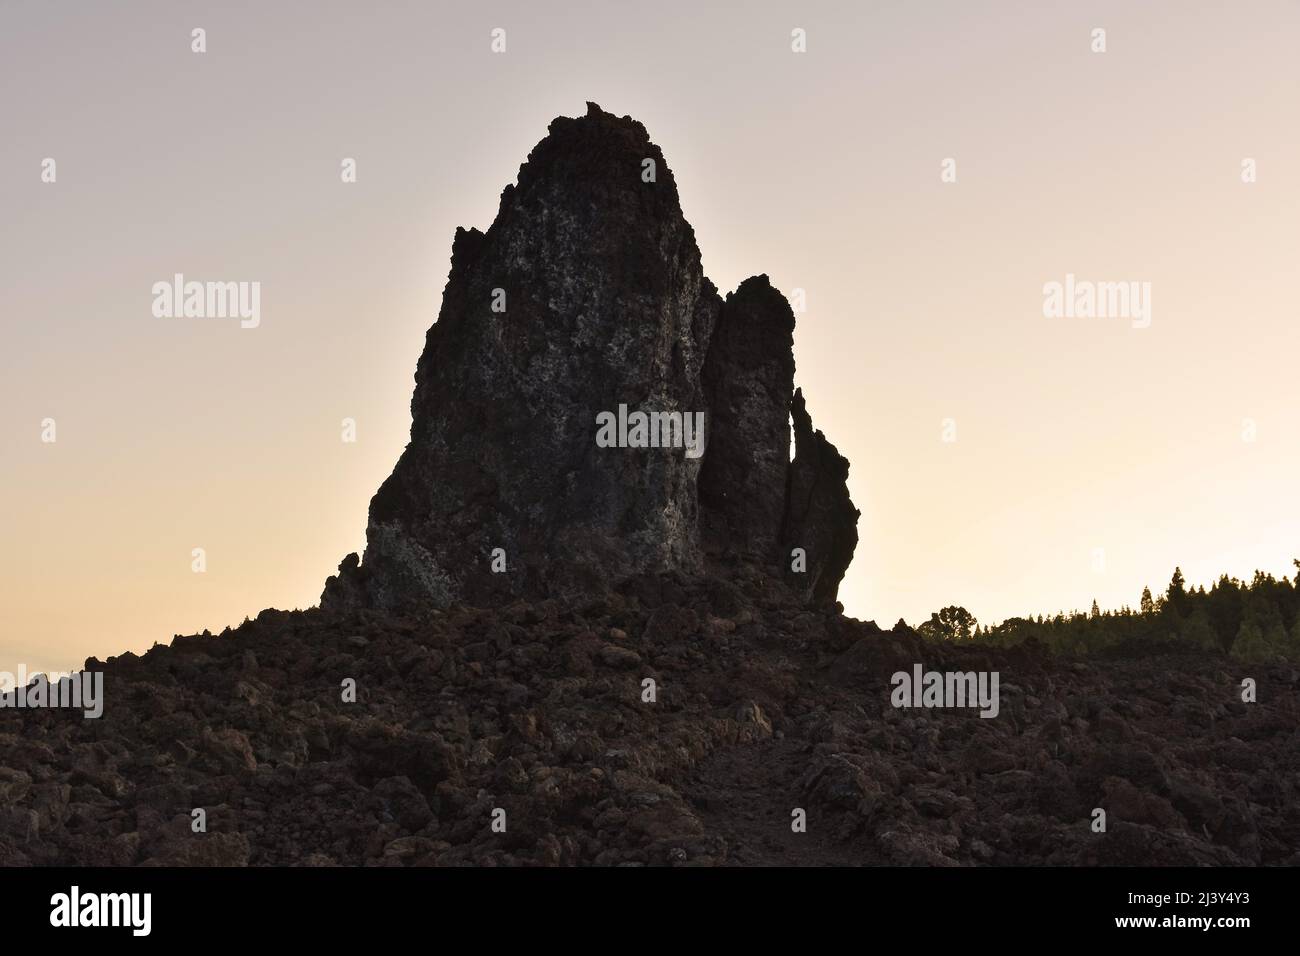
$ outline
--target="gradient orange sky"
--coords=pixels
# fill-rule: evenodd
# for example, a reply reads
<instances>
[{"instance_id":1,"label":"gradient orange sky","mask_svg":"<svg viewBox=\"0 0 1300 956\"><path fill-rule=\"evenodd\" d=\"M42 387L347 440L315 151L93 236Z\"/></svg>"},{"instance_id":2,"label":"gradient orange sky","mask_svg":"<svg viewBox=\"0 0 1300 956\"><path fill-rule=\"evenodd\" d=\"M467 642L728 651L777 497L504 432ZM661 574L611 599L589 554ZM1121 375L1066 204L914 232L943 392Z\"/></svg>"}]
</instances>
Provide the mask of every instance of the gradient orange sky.
<instances>
[{"instance_id":1,"label":"gradient orange sky","mask_svg":"<svg viewBox=\"0 0 1300 956\"><path fill-rule=\"evenodd\" d=\"M311 607L343 554L363 547L367 503L407 441L413 368L440 303L455 226L488 226L503 188L555 115L581 115L588 99L644 122L673 169L709 275L725 293L756 272L808 296L796 332L797 375L815 422L849 459L861 541L840 594L849 613L887 625L959 603L987 622L1022 613L1136 603L1144 583L1161 589L1178 563L1193 584L1261 568L1282 575L1300 555L1297 264L1300 247L1300 5L1294 2L881 2L629 5L602 3L107 3L7 2L0 6L0 259L3 281L0 669L63 669L275 608ZM244 331L235 320L155 319L150 287L179 271L189 278L261 282L261 327ZM1087 280L1151 282L1153 315L1147 330L1120 319L1044 319L1042 286L1070 273ZM340 183L342 158L357 159L358 183ZM507 53L490 53L492 28L507 30ZM794 27L808 31L808 53L790 52ZM207 53L190 52L192 28L207 30ZM357 420L357 443L340 441L342 418ZM957 160L957 183L939 181L944 158ZM57 183L41 183L43 158L57 160ZM194 547L206 549L207 573L191 573ZM1090 52L1095 27L1107 30L1107 52ZM1244 158L1257 161L1258 182L1240 181ZM57 442L40 441L44 418L56 420ZM944 419L955 421L956 442L941 441Z\"/></svg>"}]
</instances>

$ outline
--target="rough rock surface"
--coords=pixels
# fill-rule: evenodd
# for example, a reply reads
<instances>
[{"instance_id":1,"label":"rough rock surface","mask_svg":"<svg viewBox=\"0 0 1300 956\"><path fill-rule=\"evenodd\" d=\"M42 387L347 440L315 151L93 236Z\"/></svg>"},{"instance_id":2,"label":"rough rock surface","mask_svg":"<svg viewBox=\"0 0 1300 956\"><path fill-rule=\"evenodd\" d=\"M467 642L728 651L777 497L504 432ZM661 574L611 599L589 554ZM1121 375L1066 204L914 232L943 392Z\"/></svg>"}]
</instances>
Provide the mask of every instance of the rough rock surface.
<instances>
[{"instance_id":1,"label":"rough rock surface","mask_svg":"<svg viewBox=\"0 0 1300 956\"><path fill-rule=\"evenodd\" d=\"M170 646L87 665L106 671L104 714L94 721L66 711L0 710L0 864L374 865L765 864L1300 864L1300 676L1292 664L1252 665L1260 701L1240 702L1240 665L1218 656L1125 651L1097 661L1069 661L1031 647L1004 650L934 644L841 616L835 608L794 605L767 580L745 572L729 578L669 575L633 578L611 593L477 609L458 604L414 614L267 611L229 634L177 637ZM1000 714L988 720L971 711L894 709L889 677L919 662L932 669L1000 671ZM190 831L191 810L207 812L207 834ZM1091 831L1096 806L1108 811L1107 832ZM793 809L807 812L807 833L791 831ZM493 809L506 810L506 832L492 831ZM356 703L343 702L341 683L356 680ZM656 701L642 699L647 677L656 681Z\"/></svg>"},{"instance_id":2,"label":"rough rock surface","mask_svg":"<svg viewBox=\"0 0 1300 956\"><path fill-rule=\"evenodd\" d=\"M702 533L706 553L713 557L749 560L771 565L779 560L779 543L786 506L786 476L790 466L790 421L794 371L793 346L794 316L788 303L764 275L746 280L727 298L716 323L704 368L704 387L711 411L709 444L699 481Z\"/></svg>"},{"instance_id":3,"label":"rough rock surface","mask_svg":"<svg viewBox=\"0 0 1300 956\"><path fill-rule=\"evenodd\" d=\"M856 523L859 513L850 500L846 485L849 463L825 437L820 430L814 430L800 389L791 405L797 452L788 472L782 539L786 547L804 547L808 559L806 572L792 573L787 569L786 578L815 601L833 601L858 541Z\"/></svg>"},{"instance_id":4,"label":"rough rock surface","mask_svg":"<svg viewBox=\"0 0 1300 956\"><path fill-rule=\"evenodd\" d=\"M693 231L683 216L673 174L641 124L589 105L585 117L556 119L502 195L497 218L486 232L458 230L442 306L416 368L410 444L371 502L364 557L348 556L321 596L324 607L394 609L583 593L602 581L661 571L700 572L706 558L728 568L751 561L769 570L790 565L788 549L804 547L809 568L790 582L803 597L831 601L851 555L856 519L833 448L819 435L789 464L789 426L793 397L793 313L764 275L746 281L724 302L704 274ZM601 448L596 441L598 413L627 411L704 413L703 458L679 448Z\"/></svg>"}]
</instances>

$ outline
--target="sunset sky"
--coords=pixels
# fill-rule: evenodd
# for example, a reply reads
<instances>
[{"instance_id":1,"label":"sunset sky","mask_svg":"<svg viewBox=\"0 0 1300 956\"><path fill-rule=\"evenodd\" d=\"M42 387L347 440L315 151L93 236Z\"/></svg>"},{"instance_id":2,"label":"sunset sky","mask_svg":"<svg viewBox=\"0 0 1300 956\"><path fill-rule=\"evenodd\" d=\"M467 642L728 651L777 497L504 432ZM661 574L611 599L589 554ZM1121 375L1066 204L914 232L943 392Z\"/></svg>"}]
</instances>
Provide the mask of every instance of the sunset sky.
<instances>
[{"instance_id":1,"label":"sunset sky","mask_svg":"<svg viewBox=\"0 0 1300 956\"><path fill-rule=\"evenodd\" d=\"M500 193L555 115L582 115L587 99L643 122L671 165L709 277L725 292L757 272L808 297L795 332L796 375L816 424L849 460L861 540L840 594L849 613L887 625L960 603L986 623L1017 614L1137 604L1143 585L1161 590L1178 564L1193 585L1227 574L1291 574L1300 550L1300 298L1300 2L1141 2L789 2L703 7L701 3L72 3L3 1L0 5L0 265L4 341L0 353L0 670L64 669L276 608L311 607L344 553L363 549L367 503L407 441L414 366L441 300L455 227L490 225ZM153 316L151 286L180 272L191 278L261 282L261 324ZM1043 287L1072 274L1081 280L1150 282L1151 326L1119 318L1045 318ZM339 181L343 158L357 159L357 183ZM492 28L506 29L507 52L490 52ZM190 52L193 28L206 29L207 53ZM791 52L792 29L807 30L807 53ZM206 550L207 572L192 573L192 549ZM357 442L339 438L346 417L357 420ZM956 160L957 182L940 181L944 159ZM43 159L56 160L56 182L42 182ZM1106 52L1092 52L1094 28L1106 30ZM43 420L54 419L57 441L42 442Z\"/></svg>"}]
</instances>

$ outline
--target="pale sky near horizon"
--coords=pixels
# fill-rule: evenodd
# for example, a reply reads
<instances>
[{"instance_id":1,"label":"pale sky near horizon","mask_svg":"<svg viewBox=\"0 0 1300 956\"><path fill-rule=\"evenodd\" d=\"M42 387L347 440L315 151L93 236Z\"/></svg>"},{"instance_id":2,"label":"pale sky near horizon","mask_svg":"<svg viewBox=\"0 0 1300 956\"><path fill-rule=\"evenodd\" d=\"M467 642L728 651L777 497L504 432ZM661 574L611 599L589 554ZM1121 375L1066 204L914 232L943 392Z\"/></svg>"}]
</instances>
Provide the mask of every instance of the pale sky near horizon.
<instances>
[{"instance_id":1,"label":"pale sky near horizon","mask_svg":"<svg viewBox=\"0 0 1300 956\"><path fill-rule=\"evenodd\" d=\"M0 295L0 454L0 670L64 669L276 608L311 607L344 553L363 549L367 503L407 442L413 368L440 303L455 227L490 225L502 190L555 115L581 115L588 100L643 121L673 170L709 276L724 293L757 272L808 296L795 333L797 373L815 423L849 459L861 541L840 593L849 613L887 625L959 603L986 623L1017 614L1137 604L1143 585L1161 590L1178 564L1193 585L1261 569L1283 576L1300 556L1297 255L1300 245L1300 2L1040 2L580 3L80 3L0 1ZM261 282L261 324L153 317L151 286L180 272L191 278ZM1150 282L1151 327L1120 318L1045 318L1042 287L1071 273L1081 280ZM342 158L357 159L357 183L340 183ZM505 54L489 51L493 27L508 31ZM206 29L207 53L191 53L192 28ZM807 53L790 51L793 28L807 30ZM357 420L357 443L340 441L344 417ZM193 548L206 550L207 572L191 573ZM56 183L41 182L43 159L56 160ZM956 160L957 182L940 181L945 158ZM1096 27L1106 29L1106 53L1091 52ZM45 418L55 419L57 442L41 441ZM1241 181L1245 159L1255 160L1257 182Z\"/></svg>"}]
</instances>

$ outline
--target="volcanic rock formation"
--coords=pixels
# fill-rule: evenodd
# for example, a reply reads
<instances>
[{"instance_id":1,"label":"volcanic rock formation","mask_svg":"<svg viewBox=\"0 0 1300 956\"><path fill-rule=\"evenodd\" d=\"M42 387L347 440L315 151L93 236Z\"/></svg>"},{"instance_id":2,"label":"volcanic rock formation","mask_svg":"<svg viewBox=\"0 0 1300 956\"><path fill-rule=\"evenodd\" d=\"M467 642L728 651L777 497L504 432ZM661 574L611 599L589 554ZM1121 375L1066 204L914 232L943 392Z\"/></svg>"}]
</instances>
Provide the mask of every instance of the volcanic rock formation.
<instances>
[{"instance_id":1,"label":"volcanic rock formation","mask_svg":"<svg viewBox=\"0 0 1300 956\"><path fill-rule=\"evenodd\" d=\"M458 232L443 309L417 368L411 443L371 504L365 562L350 554L315 610L264 611L234 630L176 637L170 645L85 663L104 680L101 718L64 708L0 707L0 865L218 866L701 865L1300 865L1300 670L1289 661L1251 665L1260 701L1242 701L1237 663L1208 648L1119 645L1085 659L1055 658L1044 645L930 640L901 623L888 633L831 603L856 543L856 513L845 489L848 464L814 426L793 383L792 311L762 275L722 299L704 276L669 173L639 124L592 109L585 118L557 120L503 199L491 230ZM595 416L620 406L705 413L706 449L598 447ZM960 706L913 709L894 703L894 678L916 669L1001 676L997 720ZM505 549L508 571L491 573L491 549ZM641 182L642 159L655 161L657 182ZM806 830L792 829L792 807L806 811ZM806 551L806 571L792 571L794 548ZM1110 818L1104 832L1092 829L1096 807ZM205 809L206 830L192 828L194 809Z\"/></svg>"},{"instance_id":2,"label":"volcanic rock formation","mask_svg":"<svg viewBox=\"0 0 1300 956\"><path fill-rule=\"evenodd\" d=\"M673 175L642 124L591 105L583 118L557 118L503 194L496 219L488 231L457 230L442 307L416 368L410 443L371 502L364 559L349 555L325 585L323 609L395 609L591 592L638 574L760 567L815 603L833 602L857 541L856 517L846 486L848 463L811 423L801 395L794 394L793 313L764 275L749 279L724 300L703 273L693 231L683 216ZM680 447L598 447L596 416L621 408L648 413L704 414L703 456ZM793 462L788 451L792 415L797 445ZM802 548L804 569L790 555Z\"/></svg>"}]
</instances>

